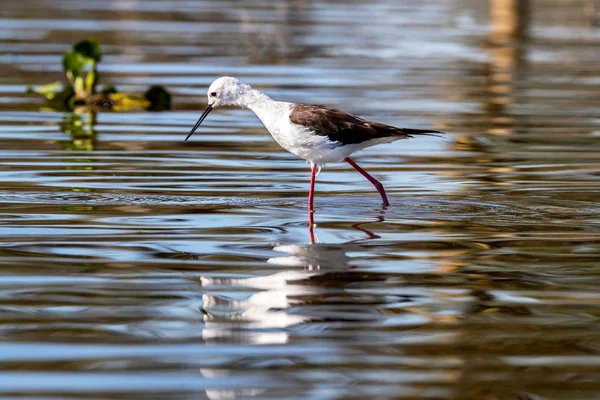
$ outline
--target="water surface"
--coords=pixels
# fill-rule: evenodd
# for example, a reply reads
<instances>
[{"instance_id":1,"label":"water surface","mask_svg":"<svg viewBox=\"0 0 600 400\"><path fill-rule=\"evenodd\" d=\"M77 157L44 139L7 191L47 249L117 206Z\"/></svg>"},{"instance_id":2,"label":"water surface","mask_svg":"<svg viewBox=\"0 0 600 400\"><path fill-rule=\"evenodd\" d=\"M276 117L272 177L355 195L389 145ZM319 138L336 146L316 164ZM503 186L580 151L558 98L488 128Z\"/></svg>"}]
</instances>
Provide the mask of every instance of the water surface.
<instances>
[{"instance_id":1,"label":"water surface","mask_svg":"<svg viewBox=\"0 0 600 400\"><path fill-rule=\"evenodd\" d=\"M56 399L111 398L229 398L600 399L600 262L600 95L600 31L589 26L578 1L535 0L528 40L500 44L492 35L486 4L474 0L386 2L289 1L241 3L232 1L32 1L8 2L1 15L0 92L0 394L6 398ZM355 160L384 183L392 206L384 210L372 185L346 165L328 165L318 177L312 245L306 205L310 166L280 149L251 112L231 109L214 111L188 143L182 142L205 105L205 89L219 75L235 75L278 99L331 105L389 124L445 130L446 137L406 140L365 150ZM99 39L105 52L100 79L125 90L142 91L150 84L165 84L174 95L174 110L167 112L72 114L44 109L40 99L24 94L27 86L61 79L60 57L75 41L90 37Z\"/></svg>"}]
</instances>

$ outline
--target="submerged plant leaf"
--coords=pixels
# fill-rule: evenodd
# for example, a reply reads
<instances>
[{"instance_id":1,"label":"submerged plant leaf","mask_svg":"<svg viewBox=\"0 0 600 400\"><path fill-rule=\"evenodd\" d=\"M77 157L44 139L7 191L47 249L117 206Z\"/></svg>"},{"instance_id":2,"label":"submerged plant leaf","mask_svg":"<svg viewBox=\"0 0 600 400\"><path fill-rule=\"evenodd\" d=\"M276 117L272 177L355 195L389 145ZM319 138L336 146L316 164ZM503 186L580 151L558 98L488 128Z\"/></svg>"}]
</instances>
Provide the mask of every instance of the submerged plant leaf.
<instances>
[{"instance_id":1,"label":"submerged plant leaf","mask_svg":"<svg viewBox=\"0 0 600 400\"><path fill-rule=\"evenodd\" d=\"M65 85L59 81L51 84L45 85L38 87L29 87L27 92L30 93L44 96L45 99L44 106L54 110L73 110L69 105L70 100L75 98L75 93L70 85Z\"/></svg>"},{"instance_id":2,"label":"submerged plant leaf","mask_svg":"<svg viewBox=\"0 0 600 400\"><path fill-rule=\"evenodd\" d=\"M106 95L107 94L118 93L118 90L113 86L111 86L106 88L101 92Z\"/></svg>"},{"instance_id":3,"label":"submerged plant leaf","mask_svg":"<svg viewBox=\"0 0 600 400\"><path fill-rule=\"evenodd\" d=\"M150 106L146 107L149 111L158 111L169 110L171 107L171 96L169 92L162 86L151 86L145 93L144 96L150 103Z\"/></svg>"},{"instance_id":4,"label":"submerged plant leaf","mask_svg":"<svg viewBox=\"0 0 600 400\"><path fill-rule=\"evenodd\" d=\"M64 71L67 75L70 81L75 77L79 77L82 73L85 65L85 60L78 52L70 51L64 54L62 63ZM69 78L69 73L72 74L73 78Z\"/></svg>"},{"instance_id":5,"label":"submerged plant leaf","mask_svg":"<svg viewBox=\"0 0 600 400\"><path fill-rule=\"evenodd\" d=\"M133 96L126 93L113 93L108 95L112 102L112 109L116 111L126 111L134 109L143 109L148 107L151 105L150 101L142 97Z\"/></svg>"},{"instance_id":6,"label":"submerged plant leaf","mask_svg":"<svg viewBox=\"0 0 600 400\"><path fill-rule=\"evenodd\" d=\"M100 48L100 46L98 42L94 40L84 40L79 42L73 46L73 51L79 54L85 58L91 59L94 63L99 63L102 58L102 54Z\"/></svg>"},{"instance_id":7,"label":"submerged plant leaf","mask_svg":"<svg viewBox=\"0 0 600 400\"><path fill-rule=\"evenodd\" d=\"M27 93L33 94L37 94L45 96L49 100L51 100L57 96L63 89L63 85L61 81L56 81L56 82L44 85L38 87L32 86L27 87Z\"/></svg>"},{"instance_id":8,"label":"submerged plant leaf","mask_svg":"<svg viewBox=\"0 0 600 400\"><path fill-rule=\"evenodd\" d=\"M89 94L94 94L96 91L97 77L97 73L95 68L94 68L86 74L85 79L84 86L84 90Z\"/></svg>"}]
</instances>

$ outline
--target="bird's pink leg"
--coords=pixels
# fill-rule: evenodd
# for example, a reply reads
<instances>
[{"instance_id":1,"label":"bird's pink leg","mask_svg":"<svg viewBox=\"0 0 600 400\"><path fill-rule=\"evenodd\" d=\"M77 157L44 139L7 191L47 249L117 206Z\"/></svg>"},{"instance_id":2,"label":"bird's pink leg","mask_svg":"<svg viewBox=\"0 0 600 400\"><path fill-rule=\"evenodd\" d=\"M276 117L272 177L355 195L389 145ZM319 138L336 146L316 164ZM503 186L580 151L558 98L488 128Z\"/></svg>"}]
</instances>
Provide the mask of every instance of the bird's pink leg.
<instances>
[{"instance_id":1,"label":"bird's pink leg","mask_svg":"<svg viewBox=\"0 0 600 400\"><path fill-rule=\"evenodd\" d=\"M314 225L314 211L310 210L309 213L309 234L310 244L315 244Z\"/></svg>"},{"instance_id":2,"label":"bird's pink leg","mask_svg":"<svg viewBox=\"0 0 600 400\"><path fill-rule=\"evenodd\" d=\"M369 174L363 169L359 166L350 158L345 158L344 162L345 160L349 164L373 184L381 196L384 206L389 206L389 202L386 195L384 187L381 183Z\"/></svg>"},{"instance_id":3,"label":"bird's pink leg","mask_svg":"<svg viewBox=\"0 0 600 400\"><path fill-rule=\"evenodd\" d=\"M308 208L310 211L314 211L313 205L314 193L314 189L316 177L317 168L316 165L311 163L311 176L309 193L308 204Z\"/></svg>"}]
</instances>

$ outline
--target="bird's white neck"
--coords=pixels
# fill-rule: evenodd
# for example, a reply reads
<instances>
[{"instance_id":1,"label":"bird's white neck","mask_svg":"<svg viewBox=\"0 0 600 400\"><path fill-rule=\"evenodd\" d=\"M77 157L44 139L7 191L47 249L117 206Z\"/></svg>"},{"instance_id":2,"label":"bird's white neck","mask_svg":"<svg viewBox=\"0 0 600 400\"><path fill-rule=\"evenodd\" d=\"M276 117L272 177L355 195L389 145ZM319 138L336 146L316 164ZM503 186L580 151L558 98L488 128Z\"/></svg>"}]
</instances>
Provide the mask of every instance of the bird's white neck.
<instances>
[{"instance_id":1,"label":"bird's white neck","mask_svg":"<svg viewBox=\"0 0 600 400\"><path fill-rule=\"evenodd\" d=\"M242 108L249 109L257 113L257 110L263 108L267 104L273 102L271 98L259 91L255 89L248 85L240 85L240 90L233 105Z\"/></svg>"},{"instance_id":2,"label":"bird's white neck","mask_svg":"<svg viewBox=\"0 0 600 400\"><path fill-rule=\"evenodd\" d=\"M284 102L279 102L272 99L258 90L254 89L248 85L242 85L239 93L234 105L242 108L249 109L255 113L272 135L276 138L280 131L282 121L289 113L289 104Z\"/></svg>"}]
</instances>

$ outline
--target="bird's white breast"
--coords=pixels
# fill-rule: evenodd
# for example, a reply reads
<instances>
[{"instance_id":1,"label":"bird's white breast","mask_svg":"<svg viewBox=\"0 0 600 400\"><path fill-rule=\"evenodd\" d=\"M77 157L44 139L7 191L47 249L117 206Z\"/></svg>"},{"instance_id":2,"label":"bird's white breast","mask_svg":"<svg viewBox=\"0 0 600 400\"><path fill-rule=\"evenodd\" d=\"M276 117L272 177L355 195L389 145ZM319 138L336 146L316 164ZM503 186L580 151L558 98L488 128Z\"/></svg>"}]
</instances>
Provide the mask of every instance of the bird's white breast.
<instances>
[{"instance_id":1,"label":"bird's white breast","mask_svg":"<svg viewBox=\"0 0 600 400\"><path fill-rule=\"evenodd\" d=\"M323 136L317 135L310 130L303 126L291 123L289 116L291 111L291 104L283 102L273 102L267 107L253 109L277 143L286 150L308 161L320 164L327 162L339 161L341 160L325 160L327 154L336 147L336 144L330 141L327 136Z\"/></svg>"}]
</instances>

